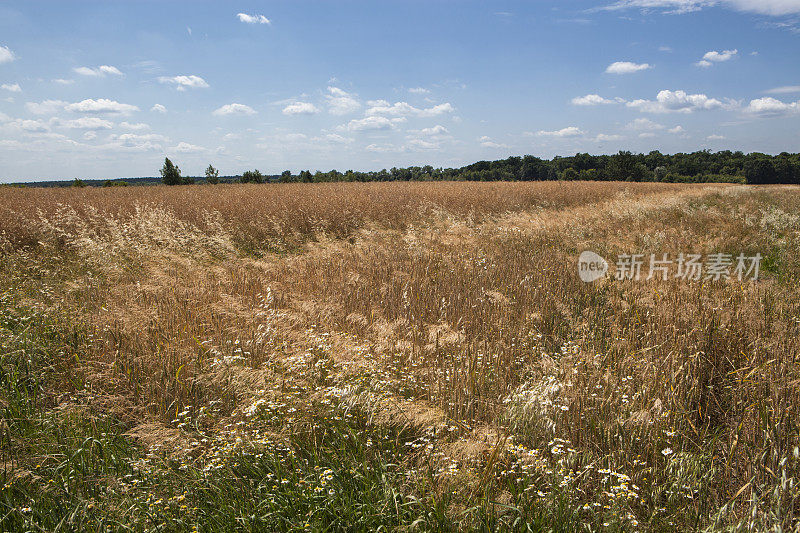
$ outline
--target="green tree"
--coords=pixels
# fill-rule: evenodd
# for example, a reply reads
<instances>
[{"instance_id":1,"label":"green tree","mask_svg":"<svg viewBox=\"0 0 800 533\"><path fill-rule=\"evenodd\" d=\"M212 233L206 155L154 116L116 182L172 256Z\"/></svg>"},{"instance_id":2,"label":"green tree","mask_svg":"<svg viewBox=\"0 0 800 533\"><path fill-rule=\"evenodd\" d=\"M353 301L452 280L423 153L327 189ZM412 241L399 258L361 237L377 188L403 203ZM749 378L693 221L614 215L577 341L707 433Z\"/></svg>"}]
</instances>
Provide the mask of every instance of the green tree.
<instances>
[{"instance_id":1,"label":"green tree","mask_svg":"<svg viewBox=\"0 0 800 533\"><path fill-rule=\"evenodd\" d=\"M283 171L280 177L280 182L284 183L288 183L294 181L293 178L291 170L286 170L284 171Z\"/></svg>"},{"instance_id":2,"label":"green tree","mask_svg":"<svg viewBox=\"0 0 800 533\"><path fill-rule=\"evenodd\" d=\"M85 187L85 182L82 180L76 177L72 183L72 187L78 187L80 188Z\"/></svg>"},{"instance_id":3,"label":"green tree","mask_svg":"<svg viewBox=\"0 0 800 533\"><path fill-rule=\"evenodd\" d=\"M205 172L206 182L209 184L219 184L219 170L215 168L211 165L209 165Z\"/></svg>"},{"instance_id":4,"label":"green tree","mask_svg":"<svg viewBox=\"0 0 800 533\"><path fill-rule=\"evenodd\" d=\"M768 157L763 154L753 154L753 156L744 163L744 173L748 184L762 184L775 183L777 180L777 174L773 163Z\"/></svg>"},{"instance_id":5,"label":"green tree","mask_svg":"<svg viewBox=\"0 0 800 533\"><path fill-rule=\"evenodd\" d=\"M171 162L169 158L165 158L165 162L164 165L160 171L162 178L162 182L167 185L179 185L183 183L181 178L180 169L175 165Z\"/></svg>"},{"instance_id":6,"label":"green tree","mask_svg":"<svg viewBox=\"0 0 800 533\"><path fill-rule=\"evenodd\" d=\"M245 171L241 177L240 180L241 183L255 183L260 184L264 182L264 177L258 169L251 171Z\"/></svg>"}]
</instances>

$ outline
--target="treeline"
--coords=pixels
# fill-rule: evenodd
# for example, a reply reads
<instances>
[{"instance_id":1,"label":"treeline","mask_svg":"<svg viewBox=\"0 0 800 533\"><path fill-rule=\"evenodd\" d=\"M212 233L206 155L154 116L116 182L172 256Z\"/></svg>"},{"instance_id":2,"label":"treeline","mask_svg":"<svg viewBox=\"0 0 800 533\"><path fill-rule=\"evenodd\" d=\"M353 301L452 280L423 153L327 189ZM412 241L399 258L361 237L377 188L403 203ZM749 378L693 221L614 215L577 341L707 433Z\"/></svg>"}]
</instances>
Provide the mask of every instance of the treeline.
<instances>
[{"instance_id":1,"label":"treeline","mask_svg":"<svg viewBox=\"0 0 800 533\"><path fill-rule=\"evenodd\" d=\"M486 181L595 180L681 182L800 183L800 154L783 153L774 157L766 154L723 151L714 153L707 151L669 155L654 151L647 154L636 154L626 151L611 155L595 155L581 153L568 157L556 157L550 160L528 155L493 161L481 161L459 168L435 168L429 165L368 172L348 171L311 172L302 170L298 175L285 170L277 180L283 182L459 180Z\"/></svg>"},{"instance_id":2,"label":"treeline","mask_svg":"<svg viewBox=\"0 0 800 533\"><path fill-rule=\"evenodd\" d=\"M704 150L691 153L663 154L657 150L641 155L624 150L612 155L594 155L582 153L566 157L557 156L550 160L527 155L492 161L481 161L459 168L445 168L428 165L366 172L348 170L344 172L336 170L314 172L303 170L296 174L289 170L277 175L266 175L257 170L247 171L237 176L219 176L219 170L209 164L204 177L184 177L177 166L167 158L161 172L162 182L171 185L198 183L232 183L301 182L305 183L351 181L436 181L440 180L491 181L593 180L679 182L689 183L718 182L761 184L781 183L800 184L800 154L786 152L776 155L727 151L714 152ZM76 179L71 185L76 186L91 185L124 186L129 184L119 179L96 183ZM151 184L158 178L140 178L131 180L135 184ZM69 182L42 182L32 185L47 186L66 186Z\"/></svg>"}]
</instances>

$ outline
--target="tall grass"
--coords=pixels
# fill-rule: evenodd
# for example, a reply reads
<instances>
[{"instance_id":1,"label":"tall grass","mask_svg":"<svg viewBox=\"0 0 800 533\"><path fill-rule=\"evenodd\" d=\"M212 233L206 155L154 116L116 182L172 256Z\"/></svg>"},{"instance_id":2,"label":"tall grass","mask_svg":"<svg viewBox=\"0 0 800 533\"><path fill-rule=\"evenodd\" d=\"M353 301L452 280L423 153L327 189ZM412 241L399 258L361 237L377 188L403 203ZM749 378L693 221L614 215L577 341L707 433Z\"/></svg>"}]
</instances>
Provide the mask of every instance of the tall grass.
<instances>
[{"instance_id":1,"label":"tall grass","mask_svg":"<svg viewBox=\"0 0 800 533\"><path fill-rule=\"evenodd\" d=\"M5 480L26 478L25 492L5 492L6 523L75 528L158 530L420 529L425 530L787 530L798 529L800 295L795 287L800 276L800 193L797 188L594 183L439 183L435 184L353 184L4 191L0 204L4 240L4 317L32 316L26 329L16 317L4 321L3 406L8 412ZM760 253L765 257L761 281L603 281L584 285L576 275L575 258L588 248L612 260L620 253ZM82 489L51 492L40 470L66 462ZM27 417L38 421L29 430L10 421ZM76 423L75 412L89 413L90 425ZM114 489L98 493L99 480Z\"/></svg>"}]
</instances>

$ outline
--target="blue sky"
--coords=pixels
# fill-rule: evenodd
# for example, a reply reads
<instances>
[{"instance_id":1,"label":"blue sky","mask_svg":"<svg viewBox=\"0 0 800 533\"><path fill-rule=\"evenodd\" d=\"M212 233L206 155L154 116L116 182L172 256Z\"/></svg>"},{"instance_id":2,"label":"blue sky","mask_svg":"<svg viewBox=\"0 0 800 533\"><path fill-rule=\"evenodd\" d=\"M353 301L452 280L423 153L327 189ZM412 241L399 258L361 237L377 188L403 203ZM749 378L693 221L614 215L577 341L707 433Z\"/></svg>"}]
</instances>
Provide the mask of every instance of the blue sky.
<instances>
[{"instance_id":1,"label":"blue sky","mask_svg":"<svg viewBox=\"0 0 800 533\"><path fill-rule=\"evenodd\" d=\"M580 152L612 153L618 150L679 152L709 148L767 152L800 151L800 0L443 1L284 1L269 2L139 1L6 1L0 4L0 182L40 179L156 176L166 154L187 174L200 175L210 162L225 175L256 168L268 174L286 170L368 170L410 165L459 166L479 160L526 154L549 157Z\"/></svg>"}]
</instances>

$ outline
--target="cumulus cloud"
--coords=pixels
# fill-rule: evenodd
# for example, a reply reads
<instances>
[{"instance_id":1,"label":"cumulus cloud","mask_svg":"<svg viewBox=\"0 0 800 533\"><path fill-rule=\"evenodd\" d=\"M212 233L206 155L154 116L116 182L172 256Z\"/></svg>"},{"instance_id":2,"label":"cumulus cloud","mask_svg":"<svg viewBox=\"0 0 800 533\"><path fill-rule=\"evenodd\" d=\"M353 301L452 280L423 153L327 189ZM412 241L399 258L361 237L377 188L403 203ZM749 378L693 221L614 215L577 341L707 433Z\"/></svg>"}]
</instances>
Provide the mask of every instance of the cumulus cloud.
<instances>
[{"instance_id":1,"label":"cumulus cloud","mask_svg":"<svg viewBox=\"0 0 800 533\"><path fill-rule=\"evenodd\" d=\"M175 146L170 148L170 150L175 152L182 153L194 153L203 152L207 150L200 146L195 145L185 142L181 142Z\"/></svg>"},{"instance_id":2,"label":"cumulus cloud","mask_svg":"<svg viewBox=\"0 0 800 533\"><path fill-rule=\"evenodd\" d=\"M432 137L447 135L449 134L449 130L445 127L441 125L435 125L435 126L412 131L410 132L421 136Z\"/></svg>"},{"instance_id":3,"label":"cumulus cloud","mask_svg":"<svg viewBox=\"0 0 800 533\"><path fill-rule=\"evenodd\" d=\"M354 112L360 108L361 106L360 102L349 93L337 87L330 86L327 88L329 94L325 96L328 103L330 113L336 115L344 115Z\"/></svg>"},{"instance_id":4,"label":"cumulus cloud","mask_svg":"<svg viewBox=\"0 0 800 533\"><path fill-rule=\"evenodd\" d=\"M669 133L676 134L682 133L685 131L683 127L679 125L675 127L668 130Z\"/></svg>"},{"instance_id":5,"label":"cumulus cloud","mask_svg":"<svg viewBox=\"0 0 800 533\"><path fill-rule=\"evenodd\" d=\"M238 13L237 16L240 21L249 24L266 24L268 25L272 23L268 18L263 15L251 15L243 13Z\"/></svg>"},{"instance_id":6,"label":"cumulus cloud","mask_svg":"<svg viewBox=\"0 0 800 533\"><path fill-rule=\"evenodd\" d=\"M618 61L620 62L615 62L608 66L605 72L612 74L629 74L654 68L653 66L647 63L638 64L636 63L625 61Z\"/></svg>"},{"instance_id":7,"label":"cumulus cloud","mask_svg":"<svg viewBox=\"0 0 800 533\"><path fill-rule=\"evenodd\" d=\"M560 130L552 131L548 131L542 130L537 132L536 135L542 137L553 137L564 138L575 137L583 135L584 133L582 130L574 126L570 126Z\"/></svg>"},{"instance_id":8,"label":"cumulus cloud","mask_svg":"<svg viewBox=\"0 0 800 533\"><path fill-rule=\"evenodd\" d=\"M144 134L144 135L130 133L116 134L110 136L110 143L100 147L104 149L116 150L123 149L127 151L140 152L158 151L163 153L163 147L165 143L169 142L168 138L162 135L154 134Z\"/></svg>"},{"instance_id":9,"label":"cumulus cloud","mask_svg":"<svg viewBox=\"0 0 800 533\"><path fill-rule=\"evenodd\" d=\"M691 113L698 110L708 110L735 107L735 102L729 100L724 102L714 98L710 98L704 94L689 94L681 90L675 91L667 90L663 90L659 92L655 101L639 99L627 103L628 107L634 108L642 112L653 113L667 113L671 112L684 113Z\"/></svg>"},{"instance_id":10,"label":"cumulus cloud","mask_svg":"<svg viewBox=\"0 0 800 533\"><path fill-rule=\"evenodd\" d=\"M92 114L109 114L128 115L140 109L136 106L107 99L86 99L82 101L66 105L65 109L72 112Z\"/></svg>"},{"instance_id":11,"label":"cumulus cloud","mask_svg":"<svg viewBox=\"0 0 800 533\"><path fill-rule=\"evenodd\" d=\"M646 118L638 118L631 122L625 126L629 129L636 131L654 131L663 130L665 127Z\"/></svg>"},{"instance_id":12,"label":"cumulus cloud","mask_svg":"<svg viewBox=\"0 0 800 533\"><path fill-rule=\"evenodd\" d=\"M194 75L178 75L180 76L168 77L163 76L158 78L161 83L176 85L179 91L183 91L189 88L208 88L209 84L201 77Z\"/></svg>"},{"instance_id":13,"label":"cumulus cloud","mask_svg":"<svg viewBox=\"0 0 800 533\"><path fill-rule=\"evenodd\" d=\"M726 139L726 137L721 135L714 134L709 136L706 139L710 141L718 140L722 140Z\"/></svg>"},{"instance_id":14,"label":"cumulus cloud","mask_svg":"<svg viewBox=\"0 0 800 533\"><path fill-rule=\"evenodd\" d=\"M780 16L800 13L800 0L620 0L601 9L610 10L637 8L645 11L652 10L658 10L670 14L683 14L698 11L704 8L719 5L725 6L735 10L774 16Z\"/></svg>"},{"instance_id":15,"label":"cumulus cloud","mask_svg":"<svg viewBox=\"0 0 800 533\"><path fill-rule=\"evenodd\" d=\"M763 98L752 100L745 109L746 113L764 117L772 117L792 114L800 112L800 101L787 103L771 97Z\"/></svg>"},{"instance_id":16,"label":"cumulus cloud","mask_svg":"<svg viewBox=\"0 0 800 533\"><path fill-rule=\"evenodd\" d=\"M19 119L16 119L5 122L4 126L12 128L12 129L29 133L40 133L49 132L50 128L48 124L40 120Z\"/></svg>"},{"instance_id":17,"label":"cumulus cloud","mask_svg":"<svg viewBox=\"0 0 800 533\"><path fill-rule=\"evenodd\" d=\"M596 94L590 94L585 96L573 98L571 101L573 105L584 106L606 105L618 103L622 103L625 101L622 98L608 99Z\"/></svg>"},{"instance_id":18,"label":"cumulus cloud","mask_svg":"<svg viewBox=\"0 0 800 533\"><path fill-rule=\"evenodd\" d=\"M508 148L508 146L502 143L498 143L488 136L483 136L478 139L480 146L485 148L504 149Z\"/></svg>"},{"instance_id":19,"label":"cumulus cloud","mask_svg":"<svg viewBox=\"0 0 800 533\"><path fill-rule=\"evenodd\" d=\"M121 122L118 127L132 131L141 131L150 130L150 125L143 123L137 123Z\"/></svg>"},{"instance_id":20,"label":"cumulus cloud","mask_svg":"<svg viewBox=\"0 0 800 533\"><path fill-rule=\"evenodd\" d=\"M8 47L4 46L0 46L0 64L7 63L15 60L16 56Z\"/></svg>"},{"instance_id":21,"label":"cumulus cloud","mask_svg":"<svg viewBox=\"0 0 800 533\"><path fill-rule=\"evenodd\" d=\"M123 76L124 75L120 70L113 66L107 65L102 65L96 68L86 67L78 67L73 69L74 72L81 75L93 77L104 77L107 75Z\"/></svg>"},{"instance_id":22,"label":"cumulus cloud","mask_svg":"<svg viewBox=\"0 0 800 533\"><path fill-rule=\"evenodd\" d=\"M709 68L715 63L723 62L731 60L738 54L738 50L734 49L732 50L723 50L722 52L712 51L707 52L700 61L699 61L694 65L704 68Z\"/></svg>"},{"instance_id":23,"label":"cumulus cloud","mask_svg":"<svg viewBox=\"0 0 800 533\"><path fill-rule=\"evenodd\" d=\"M625 138L620 135L614 134L599 134L593 139L597 142L608 142L621 140Z\"/></svg>"},{"instance_id":24,"label":"cumulus cloud","mask_svg":"<svg viewBox=\"0 0 800 533\"><path fill-rule=\"evenodd\" d=\"M411 139L405 145L406 149L413 150L436 150L440 148L440 145L436 142L427 141L422 139Z\"/></svg>"},{"instance_id":25,"label":"cumulus cloud","mask_svg":"<svg viewBox=\"0 0 800 533\"><path fill-rule=\"evenodd\" d=\"M387 115L392 116L411 116L430 117L437 116L455 111L454 107L449 103L444 103L428 108L423 109L417 108L405 102L398 102L391 104L385 100L369 101L368 103L369 107L366 112L367 116Z\"/></svg>"},{"instance_id":26,"label":"cumulus cloud","mask_svg":"<svg viewBox=\"0 0 800 533\"><path fill-rule=\"evenodd\" d=\"M54 82L61 85L70 85L75 83L75 81L71 79L56 78L58 79L56 79L51 80Z\"/></svg>"},{"instance_id":27,"label":"cumulus cloud","mask_svg":"<svg viewBox=\"0 0 800 533\"><path fill-rule=\"evenodd\" d=\"M283 114L288 115L302 115L315 114L319 112L319 110L316 106L311 103L305 102L295 102L288 105L282 110Z\"/></svg>"},{"instance_id":28,"label":"cumulus cloud","mask_svg":"<svg viewBox=\"0 0 800 533\"><path fill-rule=\"evenodd\" d=\"M45 100L39 103L33 102L26 102L25 107L30 113L38 115L52 115L63 109L69 102L59 100Z\"/></svg>"},{"instance_id":29,"label":"cumulus cloud","mask_svg":"<svg viewBox=\"0 0 800 533\"><path fill-rule=\"evenodd\" d=\"M163 114L167 113L167 111L166 107L160 104L155 104L151 109L151 111L156 112Z\"/></svg>"},{"instance_id":30,"label":"cumulus cloud","mask_svg":"<svg viewBox=\"0 0 800 533\"><path fill-rule=\"evenodd\" d=\"M416 87L414 88L410 88L409 87L408 92L414 94L427 94L431 92L427 89L420 87Z\"/></svg>"},{"instance_id":31,"label":"cumulus cloud","mask_svg":"<svg viewBox=\"0 0 800 533\"><path fill-rule=\"evenodd\" d=\"M15 84L4 84L0 85L0 89L3 89L12 92L21 92L21 88L19 84L17 83L13 83Z\"/></svg>"},{"instance_id":32,"label":"cumulus cloud","mask_svg":"<svg viewBox=\"0 0 800 533\"><path fill-rule=\"evenodd\" d=\"M94 130L96 131L113 128L114 124L107 120L96 117L83 117L78 119L62 121L56 119L55 124L61 127L72 129L77 129Z\"/></svg>"},{"instance_id":33,"label":"cumulus cloud","mask_svg":"<svg viewBox=\"0 0 800 533\"><path fill-rule=\"evenodd\" d=\"M253 115L257 113L254 109L246 105L237 103L233 103L224 105L212 112L212 114L216 116L242 115L244 116Z\"/></svg>"},{"instance_id":34,"label":"cumulus cloud","mask_svg":"<svg viewBox=\"0 0 800 533\"><path fill-rule=\"evenodd\" d=\"M356 132L363 131L371 131L390 130L395 128L397 123L404 121L404 119L400 118L391 119L381 116L369 116L362 119L354 119L349 122L346 127L350 131Z\"/></svg>"}]
</instances>

